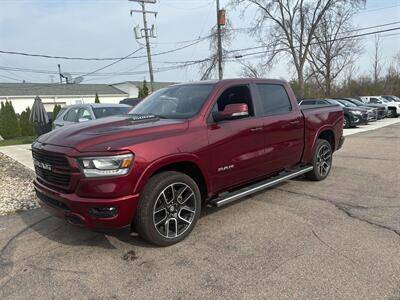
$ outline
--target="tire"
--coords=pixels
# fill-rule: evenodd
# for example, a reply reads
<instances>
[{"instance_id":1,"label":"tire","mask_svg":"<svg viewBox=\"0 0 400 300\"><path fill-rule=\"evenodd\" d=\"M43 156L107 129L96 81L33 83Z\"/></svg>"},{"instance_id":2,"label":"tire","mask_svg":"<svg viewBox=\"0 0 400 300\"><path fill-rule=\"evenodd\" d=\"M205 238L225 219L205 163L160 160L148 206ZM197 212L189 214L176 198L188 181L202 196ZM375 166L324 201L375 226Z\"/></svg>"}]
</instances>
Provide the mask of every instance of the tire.
<instances>
[{"instance_id":1,"label":"tire","mask_svg":"<svg viewBox=\"0 0 400 300\"><path fill-rule=\"evenodd\" d=\"M389 108L388 113L388 115L387 116L391 118L397 118L398 116L396 109L397 108Z\"/></svg>"},{"instance_id":2,"label":"tire","mask_svg":"<svg viewBox=\"0 0 400 300\"><path fill-rule=\"evenodd\" d=\"M172 245L181 241L187 237L193 229L200 215L201 207L201 196L200 191L195 181L190 177L185 174L173 171L167 171L155 175L149 179L141 194L134 222L134 226L135 230L142 238L151 243L160 246L167 246Z\"/></svg>"},{"instance_id":3,"label":"tire","mask_svg":"<svg viewBox=\"0 0 400 300\"><path fill-rule=\"evenodd\" d=\"M319 139L318 138L315 148L312 161L313 170L307 173L306 172L306 177L311 180L316 181L320 181L325 179L329 174L331 169L332 163L332 146L327 140Z\"/></svg>"},{"instance_id":4,"label":"tire","mask_svg":"<svg viewBox=\"0 0 400 300\"><path fill-rule=\"evenodd\" d=\"M350 121L348 117L346 116L344 116L343 127L345 128L349 128L350 126Z\"/></svg>"}]
</instances>

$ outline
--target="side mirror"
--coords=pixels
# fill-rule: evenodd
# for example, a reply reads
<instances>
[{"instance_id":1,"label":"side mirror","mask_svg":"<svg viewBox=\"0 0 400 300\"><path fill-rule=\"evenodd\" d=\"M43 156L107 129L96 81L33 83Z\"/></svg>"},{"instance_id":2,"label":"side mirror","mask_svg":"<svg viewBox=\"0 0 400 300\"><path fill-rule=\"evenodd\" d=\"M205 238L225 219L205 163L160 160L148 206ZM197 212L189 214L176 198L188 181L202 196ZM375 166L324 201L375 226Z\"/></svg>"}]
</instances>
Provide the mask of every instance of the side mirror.
<instances>
[{"instance_id":1,"label":"side mirror","mask_svg":"<svg viewBox=\"0 0 400 300\"><path fill-rule=\"evenodd\" d=\"M79 118L78 121L79 123L89 121L89 119L87 118Z\"/></svg>"},{"instance_id":2,"label":"side mirror","mask_svg":"<svg viewBox=\"0 0 400 300\"><path fill-rule=\"evenodd\" d=\"M227 104L222 112L214 112L213 115L214 120L218 122L219 121L236 119L245 117L249 116L248 108L247 104L243 103L238 103L234 104Z\"/></svg>"}]
</instances>

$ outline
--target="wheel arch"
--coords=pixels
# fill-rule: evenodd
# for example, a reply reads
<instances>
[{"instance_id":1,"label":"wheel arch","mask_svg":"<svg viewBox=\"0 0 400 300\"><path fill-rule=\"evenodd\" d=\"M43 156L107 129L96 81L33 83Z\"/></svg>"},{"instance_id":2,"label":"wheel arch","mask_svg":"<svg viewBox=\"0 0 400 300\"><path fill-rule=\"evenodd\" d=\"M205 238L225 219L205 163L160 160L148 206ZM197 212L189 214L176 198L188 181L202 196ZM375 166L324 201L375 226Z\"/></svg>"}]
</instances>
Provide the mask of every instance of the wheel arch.
<instances>
[{"instance_id":1,"label":"wheel arch","mask_svg":"<svg viewBox=\"0 0 400 300\"><path fill-rule=\"evenodd\" d=\"M151 177L161 172L166 171L175 171L183 173L187 175L193 179L197 184L200 190L203 200L207 197L210 190L209 182L205 173L204 168L201 164L200 160L197 156L190 154L185 154L181 155L177 155L165 157L158 160L152 163L148 166L140 177L135 187L135 193L140 193L140 192Z\"/></svg>"},{"instance_id":2,"label":"wheel arch","mask_svg":"<svg viewBox=\"0 0 400 300\"><path fill-rule=\"evenodd\" d=\"M317 136L316 140L314 142L314 147L315 145L315 144L318 139L322 139L326 140L330 143L332 150L332 152L335 151L336 144L335 139L335 135L333 129L329 128L331 129L325 129L321 130Z\"/></svg>"}]
</instances>

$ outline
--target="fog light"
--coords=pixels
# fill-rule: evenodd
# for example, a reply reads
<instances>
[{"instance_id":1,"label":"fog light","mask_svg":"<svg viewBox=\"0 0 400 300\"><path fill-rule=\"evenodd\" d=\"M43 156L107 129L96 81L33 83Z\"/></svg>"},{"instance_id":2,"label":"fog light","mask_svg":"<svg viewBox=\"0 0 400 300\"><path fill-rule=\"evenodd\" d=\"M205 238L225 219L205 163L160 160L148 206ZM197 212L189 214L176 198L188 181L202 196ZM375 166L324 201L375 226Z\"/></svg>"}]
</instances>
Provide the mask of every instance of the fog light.
<instances>
[{"instance_id":1,"label":"fog light","mask_svg":"<svg viewBox=\"0 0 400 300\"><path fill-rule=\"evenodd\" d=\"M95 208L90 208L89 210L89 214L95 217L100 218L111 218L117 215L118 213L118 209L115 207L97 207Z\"/></svg>"}]
</instances>

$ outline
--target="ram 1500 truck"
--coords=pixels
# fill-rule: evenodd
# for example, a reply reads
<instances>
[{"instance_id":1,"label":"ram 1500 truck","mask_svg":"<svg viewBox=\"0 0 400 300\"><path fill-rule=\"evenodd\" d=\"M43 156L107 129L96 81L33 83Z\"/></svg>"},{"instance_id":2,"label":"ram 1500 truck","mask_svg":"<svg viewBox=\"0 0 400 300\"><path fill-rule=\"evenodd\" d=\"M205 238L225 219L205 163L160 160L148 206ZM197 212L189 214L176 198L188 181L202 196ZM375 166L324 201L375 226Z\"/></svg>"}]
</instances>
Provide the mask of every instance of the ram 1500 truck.
<instances>
[{"instance_id":1,"label":"ram 1500 truck","mask_svg":"<svg viewBox=\"0 0 400 300\"><path fill-rule=\"evenodd\" d=\"M34 184L38 198L45 208L72 224L89 228L119 228L128 226L146 240L157 245L167 246L182 240L192 231L204 206L221 206L284 181L305 174L310 180L322 180L327 177L331 169L333 152L343 145L343 109L336 105L300 109L292 89L285 81L260 79L232 79L219 81L208 81L175 85L156 91L136 106L128 115L110 117L60 128L38 138L32 145L32 151L36 174Z\"/></svg>"}]
</instances>

